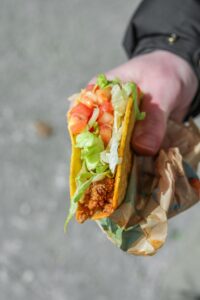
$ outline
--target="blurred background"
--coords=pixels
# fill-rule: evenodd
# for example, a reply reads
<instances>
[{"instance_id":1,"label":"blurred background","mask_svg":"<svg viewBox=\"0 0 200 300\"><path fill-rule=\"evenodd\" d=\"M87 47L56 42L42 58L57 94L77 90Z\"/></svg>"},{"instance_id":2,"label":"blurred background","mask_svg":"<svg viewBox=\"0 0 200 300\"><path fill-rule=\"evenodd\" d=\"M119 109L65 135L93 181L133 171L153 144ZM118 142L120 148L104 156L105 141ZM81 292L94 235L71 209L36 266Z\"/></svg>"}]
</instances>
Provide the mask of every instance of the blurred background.
<instances>
[{"instance_id":1,"label":"blurred background","mask_svg":"<svg viewBox=\"0 0 200 300\"><path fill-rule=\"evenodd\" d=\"M126 57L121 45L122 38L128 21L139 2L135 0L94 1L90 0L57 1L53 0L0 0L0 300L88 300L137 299L142 300L167 299L196 300L200 299L200 262L199 258L200 248L200 224L199 219L200 209L199 204L169 222L169 232L166 244L155 257L136 257L123 253L112 245L93 222L88 222L81 226L72 221L69 227L68 234L64 234L63 229L66 213L66 206L69 207L68 178L70 155L70 142L66 131L65 114L68 108L67 97L81 88L96 74L109 69L125 61Z\"/></svg>"}]
</instances>

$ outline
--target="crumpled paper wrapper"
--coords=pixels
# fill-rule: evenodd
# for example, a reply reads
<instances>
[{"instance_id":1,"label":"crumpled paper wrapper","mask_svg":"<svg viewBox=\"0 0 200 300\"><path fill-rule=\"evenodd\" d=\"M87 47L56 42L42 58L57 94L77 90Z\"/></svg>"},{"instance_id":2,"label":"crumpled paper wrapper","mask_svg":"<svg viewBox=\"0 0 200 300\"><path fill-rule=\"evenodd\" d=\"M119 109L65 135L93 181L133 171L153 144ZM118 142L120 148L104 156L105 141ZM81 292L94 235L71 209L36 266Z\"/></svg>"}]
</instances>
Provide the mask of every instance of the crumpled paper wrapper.
<instances>
[{"instance_id":1,"label":"crumpled paper wrapper","mask_svg":"<svg viewBox=\"0 0 200 300\"><path fill-rule=\"evenodd\" d=\"M135 255L154 255L157 251L165 242L167 236L168 224L168 218L175 216L200 201L200 181L195 171L200 159L200 131L191 119L188 125L178 124L172 121L169 121L166 135L160 151L156 158L148 157L135 156L133 165L125 198L123 202L120 206L109 218L105 218L97 221L98 224L112 242L122 250Z\"/></svg>"}]
</instances>

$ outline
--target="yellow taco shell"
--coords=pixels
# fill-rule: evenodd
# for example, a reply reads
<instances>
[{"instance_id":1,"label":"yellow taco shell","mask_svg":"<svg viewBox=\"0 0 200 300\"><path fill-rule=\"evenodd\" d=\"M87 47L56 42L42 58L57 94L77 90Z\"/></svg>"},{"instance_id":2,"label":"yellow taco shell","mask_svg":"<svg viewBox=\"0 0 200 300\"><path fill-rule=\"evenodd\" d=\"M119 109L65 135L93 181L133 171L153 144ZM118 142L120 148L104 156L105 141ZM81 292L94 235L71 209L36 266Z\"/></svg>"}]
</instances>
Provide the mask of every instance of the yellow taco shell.
<instances>
[{"instance_id":1,"label":"yellow taco shell","mask_svg":"<svg viewBox=\"0 0 200 300\"><path fill-rule=\"evenodd\" d=\"M91 219L96 220L107 217L112 214L115 209L121 204L124 198L126 191L128 181L128 177L133 161L133 153L131 147L131 138L135 122L135 118L134 105L132 97L129 97L123 122L122 135L121 140L118 151L119 156L122 160L120 164L117 165L115 176L115 181L114 188L113 199L112 203L113 209L109 214L101 211L97 212L93 215ZM71 140L72 148L71 160L70 169L70 197L72 198L76 190L76 184L75 180L81 168L80 149L75 147L75 138L71 132L68 125L68 128ZM68 122L69 120L69 112L67 115ZM138 107L140 100L138 96Z\"/></svg>"}]
</instances>

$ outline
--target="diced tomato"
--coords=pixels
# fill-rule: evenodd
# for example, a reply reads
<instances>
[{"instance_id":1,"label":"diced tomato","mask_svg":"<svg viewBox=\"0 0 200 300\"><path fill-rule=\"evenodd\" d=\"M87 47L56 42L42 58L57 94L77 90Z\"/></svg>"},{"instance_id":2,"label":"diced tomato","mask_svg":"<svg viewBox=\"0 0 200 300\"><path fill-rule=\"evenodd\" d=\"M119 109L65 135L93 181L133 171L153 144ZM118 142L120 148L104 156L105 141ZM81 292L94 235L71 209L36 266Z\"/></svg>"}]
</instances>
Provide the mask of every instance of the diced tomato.
<instances>
[{"instance_id":1,"label":"diced tomato","mask_svg":"<svg viewBox=\"0 0 200 300\"><path fill-rule=\"evenodd\" d=\"M81 94L80 98L80 102L84 104L85 105L90 108L94 108L97 104L96 105L97 99L97 97L93 92L84 90Z\"/></svg>"},{"instance_id":2,"label":"diced tomato","mask_svg":"<svg viewBox=\"0 0 200 300\"><path fill-rule=\"evenodd\" d=\"M81 103L78 103L77 105L72 108L70 112L69 127L73 134L77 134L81 132L86 126L90 117L91 117L93 109L88 108L87 106Z\"/></svg>"},{"instance_id":3,"label":"diced tomato","mask_svg":"<svg viewBox=\"0 0 200 300\"><path fill-rule=\"evenodd\" d=\"M71 116L70 120L69 121L69 127L73 135L74 134L78 134L83 131L87 124L87 119L82 119L78 116L74 115L76 116Z\"/></svg>"},{"instance_id":4,"label":"diced tomato","mask_svg":"<svg viewBox=\"0 0 200 300\"><path fill-rule=\"evenodd\" d=\"M106 101L104 102L99 106L100 114L101 115L105 112L111 113L112 115L113 111L113 107L111 102L110 101Z\"/></svg>"},{"instance_id":5,"label":"diced tomato","mask_svg":"<svg viewBox=\"0 0 200 300\"><path fill-rule=\"evenodd\" d=\"M94 127L92 127L88 130L91 132L94 132L95 128L94 130Z\"/></svg>"},{"instance_id":6,"label":"diced tomato","mask_svg":"<svg viewBox=\"0 0 200 300\"><path fill-rule=\"evenodd\" d=\"M113 115L107 112L103 112L105 113L102 113L100 117L98 119L98 121L97 119L99 125L112 125L113 123L113 119L114 119Z\"/></svg>"},{"instance_id":7,"label":"diced tomato","mask_svg":"<svg viewBox=\"0 0 200 300\"><path fill-rule=\"evenodd\" d=\"M82 103L88 107L89 108L94 108L96 106L94 102L90 99L85 97L83 97L80 99L80 103Z\"/></svg>"},{"instance_id":8,"label":"diced tomato","mask_svg":"<svg viewBox=\"0 0 200 300\"><path fill-rule=\"evenodd\" d=\"M72 116L82 116L80 117L87 119L85 120L89 120L90 116L92 115L93 109L90 108L82 103L79 103L71 109L70 114Z\"/></svg>"},{"instance_id":9,"label":"diced tomato","mask_svg":"<svg viewBox=\"0 0 200 300\"><path fill-rule=\"evenodd\" d=\"M97 121L100 127L100 134L103 141L105 145L107 145L112 135L112 129L114 117L113 116L113 109L112 105L110 101L107 100L99 106L100 113Z\"/></svg>"},{"instance_id":10,"label":"diced tomato","mask_svg":"<svg viewBox=\"0 0 200 300\"><path fill-rule=\"evenodd\" d=\"M111 89L112 88L108 87L104 89L98 89L96 92L97 98L97 102L98 104L102 104L105 101L109 101L111 98Z\"/></svg>"},{"instance_id":11,"label":"diced tomato","mask_svg":"<svg viewBox=\"0 0 200 300\"><path fill-rule=\"evenodd\" d=\"M100 135L105 145L106 146L109 142L111 138L112 134L112 127L109 125L103 124L105 125L100 125Z\"/></svg>"}]
</instances>

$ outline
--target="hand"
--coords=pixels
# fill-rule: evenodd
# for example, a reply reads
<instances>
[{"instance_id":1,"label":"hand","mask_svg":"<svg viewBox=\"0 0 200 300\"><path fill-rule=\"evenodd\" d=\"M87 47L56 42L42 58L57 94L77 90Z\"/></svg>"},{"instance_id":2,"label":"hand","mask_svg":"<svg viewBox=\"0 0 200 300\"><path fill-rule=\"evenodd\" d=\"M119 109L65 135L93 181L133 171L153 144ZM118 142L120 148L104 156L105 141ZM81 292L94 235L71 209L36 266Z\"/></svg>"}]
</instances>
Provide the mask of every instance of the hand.
<instances>
[{"instance_id":1,"label":"hand","mask_svg":"<svg viewBox=\"0 0 200 300\"><path fill-rule=\"evenodd\" d=\"M138 121L135 127L132 140L133 147L136 152L146 155L153 155L157 153L160 147L165 134L168 118L181 122L186 114L189 106L197 91L198 83L196 76L188 63L183 59L176 55L166 51L159 50L148 54L138 56L130 60L126 63L106 73L107 77L111 79L118 77L123 81L133 81L137 83L145 94L141 107L141 111L146 111L146 117L144 121Z\"/></svg>"}]
</instances>

